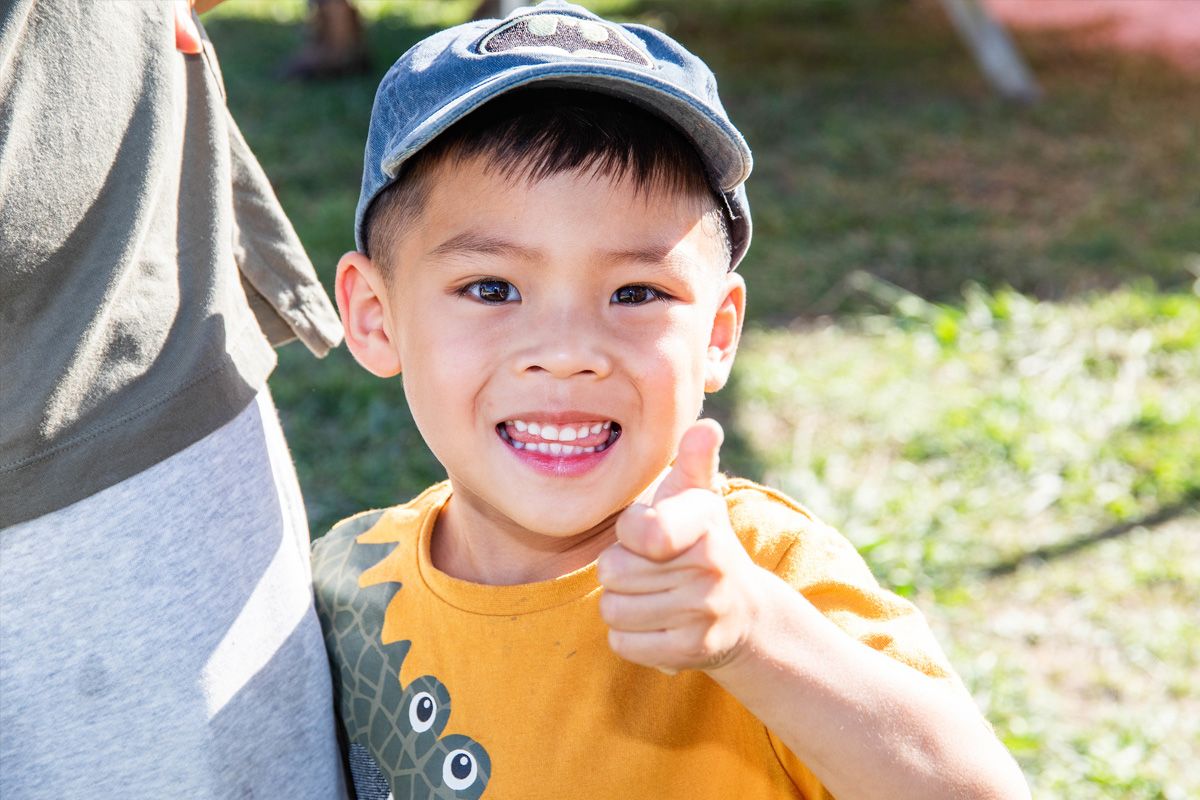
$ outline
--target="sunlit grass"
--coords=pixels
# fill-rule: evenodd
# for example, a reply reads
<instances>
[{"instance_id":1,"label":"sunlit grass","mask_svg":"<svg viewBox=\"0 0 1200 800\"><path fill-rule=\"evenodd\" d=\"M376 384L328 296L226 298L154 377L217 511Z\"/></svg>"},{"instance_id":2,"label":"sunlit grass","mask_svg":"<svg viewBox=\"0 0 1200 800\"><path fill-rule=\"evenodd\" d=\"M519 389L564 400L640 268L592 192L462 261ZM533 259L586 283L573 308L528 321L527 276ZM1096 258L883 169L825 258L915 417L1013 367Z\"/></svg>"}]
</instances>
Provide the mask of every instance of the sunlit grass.
<instances>
[{"instance_id":1,"label":"sunlit grass","mask_svg":"<svg viewBox=\"0 0 1200 800\"><path fill-rule=\"evenodd\" d=\"M723 400L767 481L797 495L853 539L894 586L909 592L955 581L1036 548L1200 497L1200 406L1194 392L1200 373L1200 298L1193 294L1164 295L1125 290L1065 304L1038 303L1007 289L993 295L975 287L959 306L935 305L902 293L884 314L858 316L797 331L761 330L746 338L731 396Z\"/></svg>"}]
</instances>

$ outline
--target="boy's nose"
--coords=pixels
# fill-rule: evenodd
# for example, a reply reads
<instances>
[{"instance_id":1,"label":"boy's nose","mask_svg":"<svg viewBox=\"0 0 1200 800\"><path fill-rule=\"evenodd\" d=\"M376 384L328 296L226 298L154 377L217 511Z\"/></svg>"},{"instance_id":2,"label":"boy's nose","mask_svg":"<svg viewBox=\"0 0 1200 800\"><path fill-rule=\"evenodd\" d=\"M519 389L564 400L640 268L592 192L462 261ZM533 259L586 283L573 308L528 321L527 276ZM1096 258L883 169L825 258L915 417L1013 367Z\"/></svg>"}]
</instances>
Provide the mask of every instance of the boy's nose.
<instances>
[{"instance_id":1,"label":"boy's nose","mask_svg":"<svg viewBox=\"0 0 1200 800\"><path fill-rule=\"evenodd\" d=\"M612 372L612 360L604 345L604 337L580 314L563 314L552 320L543 320L530 328L531 335L525 347L518 354L514 365L520 373L543 372L557 378L567 378L579 375L605 377Z\"/></svg>"}]
</instances>

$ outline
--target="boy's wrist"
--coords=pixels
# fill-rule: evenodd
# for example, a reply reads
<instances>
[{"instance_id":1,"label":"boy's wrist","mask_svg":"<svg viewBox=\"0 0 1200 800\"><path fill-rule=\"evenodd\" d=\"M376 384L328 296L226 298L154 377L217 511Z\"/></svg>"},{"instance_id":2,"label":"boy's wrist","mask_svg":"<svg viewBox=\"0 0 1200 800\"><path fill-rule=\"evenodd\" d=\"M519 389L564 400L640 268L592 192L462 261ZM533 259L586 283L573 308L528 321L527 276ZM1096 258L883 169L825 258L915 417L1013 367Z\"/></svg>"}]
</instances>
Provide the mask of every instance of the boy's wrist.
<instances>
[{"instance_id":1,"label":"boy's wrist","mask_svg":"<svg viewBox=\"0 0 1200 800\"><path fill-rule=\"evenodd\" d=\"M747 572L745 597L747 616L747 624L743 635L735 647L730 650L720 662L702 670L737 697L739 686L747 685L762 678L764 666L779 659L779 655L772 652L774 647L786 643L787 635L781 627L781 621L796 617L795 607L797 603L807 604L803 597L773 573L755 564Z\"/></svg>"}]
</instances>

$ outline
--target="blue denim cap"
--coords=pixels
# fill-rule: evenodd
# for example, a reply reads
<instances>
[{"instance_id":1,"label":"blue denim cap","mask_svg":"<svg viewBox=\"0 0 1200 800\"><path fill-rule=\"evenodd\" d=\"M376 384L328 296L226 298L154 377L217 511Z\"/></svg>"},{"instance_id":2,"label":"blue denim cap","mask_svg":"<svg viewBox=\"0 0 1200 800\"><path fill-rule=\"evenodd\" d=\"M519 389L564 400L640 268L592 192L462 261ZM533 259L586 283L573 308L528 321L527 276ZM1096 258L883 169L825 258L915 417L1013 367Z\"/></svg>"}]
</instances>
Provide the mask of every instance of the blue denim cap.
<instances>
[{"instance_id":1,"label":"blue denim cap","mask_svg":"<svg viewBox=\"0 0 1200 800\"><path fill-rule=\"evenodd\" d=\"M646 26L608 22L581 7L557 0L547 0L536 7L519 8L505 19L474 21L445 30L420 42L400 57L382 79L374 102L365 152L363 181L355 219L356 248L364 252L364 220L371 202L398 176L405 162L457 121L503 93L532 84L588 90L619 97L669 121L694 143L706 168L709 183L728 205L732 251L731 270L740 262L751 240L751 221L744 183L752 168L752 155L742 135L731 123L718 97L715 77L706 64L665 34Z\"/></svg>"}]
</instances>

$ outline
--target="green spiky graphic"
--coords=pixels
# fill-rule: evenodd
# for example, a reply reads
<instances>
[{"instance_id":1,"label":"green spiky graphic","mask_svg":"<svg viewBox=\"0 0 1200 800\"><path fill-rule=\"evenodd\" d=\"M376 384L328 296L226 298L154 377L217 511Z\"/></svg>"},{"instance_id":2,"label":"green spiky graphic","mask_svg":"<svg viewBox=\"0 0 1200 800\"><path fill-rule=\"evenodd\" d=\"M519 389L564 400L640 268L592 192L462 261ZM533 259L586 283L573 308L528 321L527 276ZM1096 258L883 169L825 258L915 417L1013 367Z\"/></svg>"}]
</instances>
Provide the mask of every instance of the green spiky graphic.
<instances>
[{"instance_id":1,"label":"green spiky graphic","mask_svg":"<svg viewBox=\"0 0 1200 800\"><path fill-rule=\"evenodd\" d=\"M386 645L381 642L384 611L401 584L391 581L359 589L358 578L365 570L381 562L398 544L361 544L355 540L379 521L383 511L360 515L337 526L313 546L313 564L316 604L330 657L337 705L349 742L367 750L379 768L395 800L477 800L485 790L492 769L487 752L480 744L463 735L441 736L452 711L449 691L434 676L421 676L402 688L398 675L412 642L405 640Z\"/></svg>"}]
</instances>

